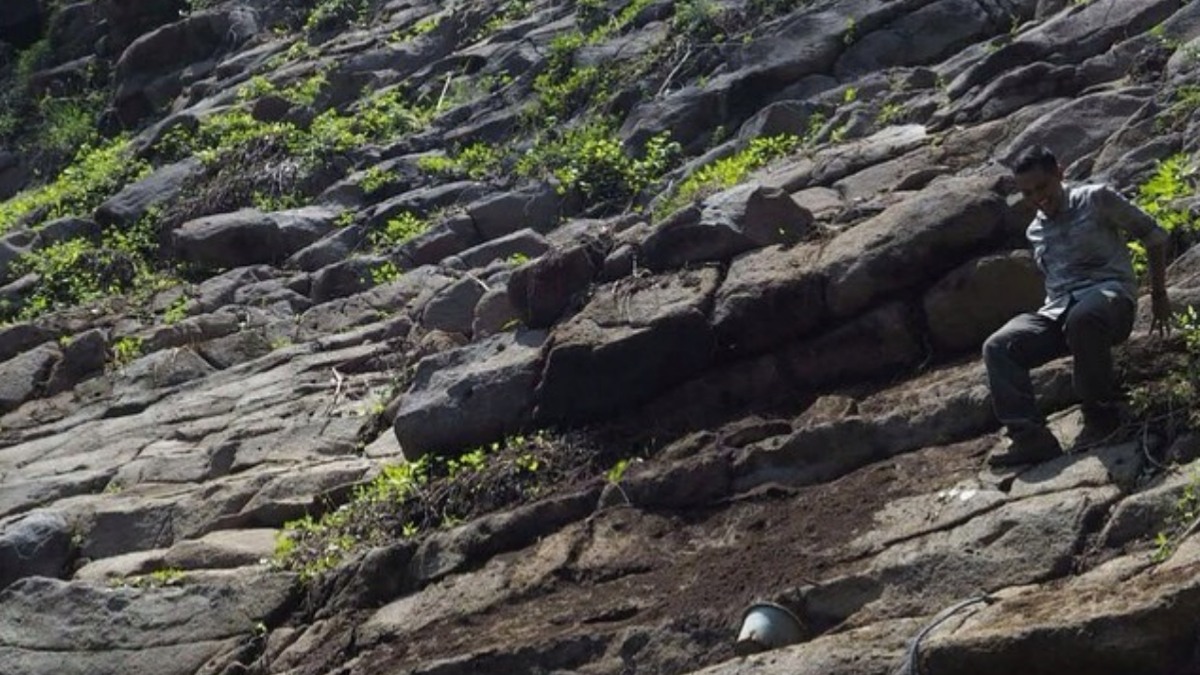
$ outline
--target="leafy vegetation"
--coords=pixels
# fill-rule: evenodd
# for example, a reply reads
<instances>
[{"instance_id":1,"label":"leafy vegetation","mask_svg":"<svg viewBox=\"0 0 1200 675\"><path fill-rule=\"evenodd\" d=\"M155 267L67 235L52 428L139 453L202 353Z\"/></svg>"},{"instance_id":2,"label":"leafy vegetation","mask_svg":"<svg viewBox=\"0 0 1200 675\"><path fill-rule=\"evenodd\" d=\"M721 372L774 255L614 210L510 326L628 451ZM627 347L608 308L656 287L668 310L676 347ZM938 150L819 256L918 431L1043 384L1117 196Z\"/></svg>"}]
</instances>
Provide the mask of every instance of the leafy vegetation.
<instances>
[{"instance_id":1,"label":"leafy vegetation","mask_svg":"<svg viewBox=\"0 0 1200 675\"><path fill-rule=\"evenodd\" d=\"M543 139L517 161L516 170L519 176L554 177L563 189L577 189L588 204L615 204L625 202L656 183L675 164L681 148L664 133L651 139L640 156L633 156L620 141L610 120L599 119L568 130L561 135Z\"/></svg>"},{"instance_id":2,"label":"leafy vegetation","mask_svg":"<svg viewBox=\"0 0 1200 675\"><path fill-rule=\"evenodd\" d=\"M128 139L121 137L93 146L84 146L78 151L73 162L48 184L27 190L0 204L0 233L5 231L24 221L35 224L68 215L83 215L95 209L102 201L128 183L143 177L149 170L149 164L132 158Z\"/></svg>"},{"instance_id":3,"label":"leafy vegetation","mask_svg":"<svg viewBox=\"0 0 1200 675\"><path fill-rule=\"evenodd\" d=\"M373 285L381 285L394 282L402 276L403 272L393 261L386 261L370 269L370 274Z\"/></svg>"},{"instance_id":4,"label":"leafy vegetation","mask_svg":"<svg viewBox=\"0 0 1200 675\"><path fill-rule=\"evenodd\" d=\"M1181 153L1160 161L1152 176L1138 187L1135 203L1156 220L1167 231L1195 232L1200 226L1187 207L1179 203L1182 199L1194 196L1197 192L1197 171L1189 156ZM1129 246L1133 254L1134 266L1140 275L1144 272L1146 264L1146 250L1139 241L1130 241Z\"/></svg>"},{"instance_id":5,"label":"leafy vegetation","mask_svg":"<svg viewBox=\"0 0 1200 675\"><path fill-rule=\"evenodd\" d=\"M417 160L418 168L428 173L447 176L464 177L474 180L481 180L495 176L500 172L504 159L504 152L499 146L482 143L475 143L464 146L450 155L425 155Z\"/></svg>"},{"instance_id":6,"label":"leafy vegetation","mask_svg":"<svg viewBox=\"0 0 1200 675\"><path fill-rule=\"evenodd\" d=\"M141 338L127 336L119 339L112 344L112 363L118 367L122 367L130 363L142 354L143 342Z\"/></svg>"},{"instance_id":7,"label":"leafy vegetation","mask_svg":"<svg viewBox=\"0 0 1200 675\"><path fill-rule=\"evenodd\" d=\"M772 160L789 154L799 147L801 140L797 135L782 134L775 136L756 138L742 151L704 166L687 177L656 210L656 215L664 216L696 200L736 185L744 180L749 173L768 164Z\"/></svg>"},{"instance_id":8,"label":"leafy vegetation","mask_svg":"<svg viewBox=\"0 0 1200 675\"><path fill-rule=\"evenodd\" d=\"M310 33L329 31L346 26L363 18L369 6L369 0L321 0L311 11L305 21L303 28L305 32Z\"/></svg>"},{"instance_id":9,"label":"leafy vegetation","mask_svg":"<svg viewBox=\"0 0 1200 675\"><path fill-rule=\"evenodd\" d=\"M402 244L426 231L430 225L427 221L409 212L403 212L388 220L383 230L370 233L369 237L371 242L375 247L380 248Z\"/></svg>"},{"instance_id":10,"label":"leafy vegetation","mask_svg":"<svg viewBox=\"0 0 1200 675\"><path fill-rule=\"evenodd\" d=\"M311 516L287 523L277 542L275 565L299 572L306 580L330 569L358 550L460 523L467 518L544 496L553 485L568 483L582 469L586 470L590 452L574 443L542 434L513 437L448 458L426 456L416 462L384 466L378 476L355 490L349 502L316 518Z\"/></svg>"},{"instance_id":11,"label":"leafy vegetation","mask_svg":"<svg viewBox=\"0 0 1200 675\"><path fill-rule=\"evenodd\" d=\"M1130 392L1130 404L1135 416L1162 421L1171 433L1182 429L1200 429L1200 312L1189 305L1185 310L1175 315L1174 322L1185 347L1185 354L1182 361L1173 365L1165 377L1148 382L1132 388Z\"/></svg>"}]
</instances>

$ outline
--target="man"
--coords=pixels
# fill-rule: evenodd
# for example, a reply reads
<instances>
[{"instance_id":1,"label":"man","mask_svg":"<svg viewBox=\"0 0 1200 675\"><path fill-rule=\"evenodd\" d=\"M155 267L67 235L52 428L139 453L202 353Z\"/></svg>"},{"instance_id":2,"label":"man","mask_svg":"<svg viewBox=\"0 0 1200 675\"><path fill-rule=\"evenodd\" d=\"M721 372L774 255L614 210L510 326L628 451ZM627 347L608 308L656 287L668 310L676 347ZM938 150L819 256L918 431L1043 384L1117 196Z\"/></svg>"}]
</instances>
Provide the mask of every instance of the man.
<instances>
[{"instance_id":1,"label":"man","mask_svg":"<svg viewBox=\"0 0 1200 675\"><path fill-rule=\"evenodd\" d=\"M1045 461L1063 452L1037 407L1029 373L1030 369L1069 352L1073 357L1075 391L1082 401L1084 425L1075 447L1088 448L1110 436L1121 426L1118 411L1119 394L1113 371L1111 348L1129 337L1134 319L1137 284L1124 232L1142 240L1148 254L1153 319L1151 333L1169 330L1170 309L1165 284L1167 233L1148 215L1112 189L1101 185L1067 186L1062 183L1063 172L1052 152L1044 147L1025 149L1012 166L1018 189L1039 211L1026 233L1045 282L1046 302L1037 312L1017 316L987 339L982 349L995 411L1011 442L993 453L987 460L994 467Z\"/></svg>"}]
</instances>

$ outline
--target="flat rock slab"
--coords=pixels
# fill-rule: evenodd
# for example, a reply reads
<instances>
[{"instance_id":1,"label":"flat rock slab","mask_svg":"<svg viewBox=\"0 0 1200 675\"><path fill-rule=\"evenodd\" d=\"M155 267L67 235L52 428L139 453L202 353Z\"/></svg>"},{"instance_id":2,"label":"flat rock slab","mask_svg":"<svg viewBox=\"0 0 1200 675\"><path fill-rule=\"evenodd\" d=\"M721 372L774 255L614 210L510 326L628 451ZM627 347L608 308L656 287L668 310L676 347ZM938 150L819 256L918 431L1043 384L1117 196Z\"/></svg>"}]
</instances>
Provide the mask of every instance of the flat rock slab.
<instances>
[{"instance_id":1,"label":"flat rock slab","mask_svg":"<svg viewBox=\"0 0 1200 675\"><path fill-rule=\"evenodd\" d=\"M26 579L0 593L0 663L13 675L42 675L46 673L143 673L147 675L194 675L204 663L228 649L232 643L254 636L258 622L270 622L293 601L296 585L291 574L243 574L186 578L176 585L144 588L99 586L84 582L66 582L42 578Z\"/></svg>"},{"instance_id":2,"label":"flat rock slab","mask_svg":"<svg viewBox=\"0 0 1200 675\"><path fill-rule=\"evenodd\" d=\"M168 568L183 569L215 569L241 567L259 564L273 555L279 530L266 528L264 529L226 530L214 532L195 540L187 540L176 543L163 557L164 563Z\"/></svg>"},{"instance_id":3,"label":"flat rock slab","mask_svg":"<svg viewBox=\"0 0 1200 675\"><path fill-rule=\"evenodd\" d=\"M1155 675L1194 672L1195 635L1200 626L1200 619L1194 610L1200 600L1200 579L1195 563L1180 568L1148 571L1129 579L1094 576L1056 588L1040 588L1013 595L969 615L958 628L952 627L926 641L922 656L922 672L932 675L967 672L979 675L996 675L1018 672L1036 675L1069 672L1109 675L1132 673Z\"/></svg>"}]
</instances>

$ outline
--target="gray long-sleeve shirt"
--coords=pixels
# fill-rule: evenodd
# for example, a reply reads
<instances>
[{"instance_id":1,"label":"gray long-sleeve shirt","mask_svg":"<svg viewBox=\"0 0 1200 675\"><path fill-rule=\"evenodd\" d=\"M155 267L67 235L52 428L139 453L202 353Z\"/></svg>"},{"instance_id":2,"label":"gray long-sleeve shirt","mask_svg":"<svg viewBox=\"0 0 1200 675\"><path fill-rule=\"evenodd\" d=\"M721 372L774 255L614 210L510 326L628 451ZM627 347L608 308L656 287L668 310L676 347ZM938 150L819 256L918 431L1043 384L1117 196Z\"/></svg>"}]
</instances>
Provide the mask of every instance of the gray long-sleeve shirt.
<instances>
[{"instance_id":1,"label":"gray long-sleeve shirt","mask_svg":"<svg viewBox=\"0 0 1200 675\"><path fill-rule=\"evenodd\" d=\"M1038 314L1057 319L1070 304L1072 296L1094 290L1118 293L1134 301L1137 294L1137 280L1123 233L1128 232L1149 246L1165 241L1168 235L1150 216L1106 185L1065 186L1065 202L1061 211L1053 219L1040 211L1026 231L1035 259L1045 278L1046 300Z\"/></svg>"}]
</instances>

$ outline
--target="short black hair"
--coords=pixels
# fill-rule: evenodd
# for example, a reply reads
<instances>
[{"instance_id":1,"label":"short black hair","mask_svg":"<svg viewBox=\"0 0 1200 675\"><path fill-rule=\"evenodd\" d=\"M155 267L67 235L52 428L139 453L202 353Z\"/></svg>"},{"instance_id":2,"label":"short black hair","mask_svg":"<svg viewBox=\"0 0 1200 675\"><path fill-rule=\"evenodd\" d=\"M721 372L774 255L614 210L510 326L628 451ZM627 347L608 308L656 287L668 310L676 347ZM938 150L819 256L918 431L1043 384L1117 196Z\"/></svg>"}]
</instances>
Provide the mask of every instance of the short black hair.
<instances>
[{"instance_id":1,"label":"short black hair","mask_svg":"<svg viewBox=\"0 0 1200 675\"><path fill-rule=\"evenodd\" d=\"M1014 174L1019 174L1038 169L1053 172L1058 166L1058 160L1052 151L1043 145L1035 145L1025 148L1013 161L1011 167Z\"/></svg>"}]
</instances>

